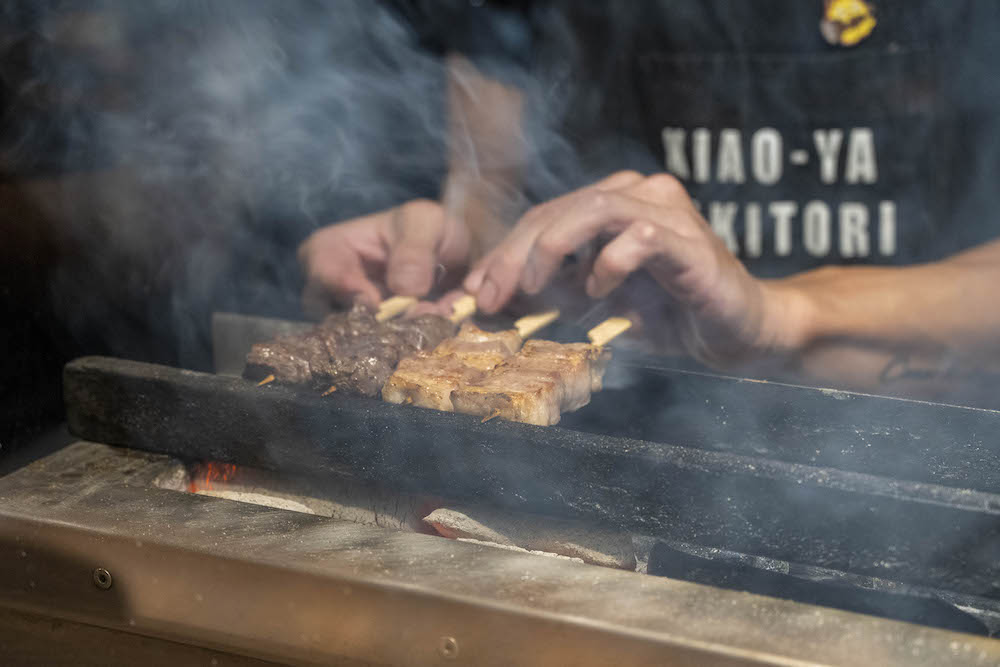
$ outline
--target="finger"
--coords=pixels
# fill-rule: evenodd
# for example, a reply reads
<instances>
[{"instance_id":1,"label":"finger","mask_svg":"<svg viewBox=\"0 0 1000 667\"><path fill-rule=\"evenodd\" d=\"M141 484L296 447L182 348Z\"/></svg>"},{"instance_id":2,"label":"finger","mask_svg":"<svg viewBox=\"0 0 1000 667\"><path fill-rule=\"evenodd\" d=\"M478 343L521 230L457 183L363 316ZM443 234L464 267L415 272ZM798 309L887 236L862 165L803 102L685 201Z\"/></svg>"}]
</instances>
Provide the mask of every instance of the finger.
<instances>
[{"instance_id":1,"label":"finger","mask_svg":"<svg viewBox=\"0 0 1000 667\"><path fill-rule=\"evenodd\" d=\"M640 172L629 170L616 172L605 178L593 184L594 188L602 190L614 190L629 187L642 182L645 178Z\"/></svg>"},{"instance_id":2,"label":"finger","mask_svg":"<svg viewBox=\"0 0 1000 667\"><path fill-rule=\"evenodd\" d=\"M512 296L517 286L517 281L523 267L524 260L530 249L537 232L532 221L525 216L511 231L503 242L480 260L463 281L465 291L476 296L478 309L486 313L493 313L500 309Z\"/></svg>"},{"instance_id":3,"label":"finger","mask_svg":"<svg viewBox=\"0 0 1000 667\"><path fill-rule=\"evenodd\" d=\"M373 289L363 288L352 290L347 289L334 291L324 284L317 282L308 282L304 288L301 299L302 312L310 319L320 319L331 312L339 305L347 305L357 302L365 303L374 309L381 300L381 292L375 285Z\"/></svg>"},{"instance_id":4,"label":"finger","mask_svg":"<svg viewBox=\"0 0 1000 667\"><path fill-rule=\"evenodd\" d=\"M469 274L463 284L466 290L476 295L478 308L486 313L495 313L508 302L522 282L526 261L537 238L549 225L551 219L558 219L578 204L580 198L629 186L641 181L642 175L636 172L627 171L616 173L598 182L536 207L522 218L504 242L481 260ZM543 282L531 293L537 293L545 283ZM534 285L536 280L531 276L527 281Z\"/></svg>"},{"instance_id":5,"label":"finger","mask_svg":"<svg viewBox=\"0 0 1000 667\"><path fill-rule=\"evenodd\" d=\"M394 294L420 297L426 295L433 285L437 261L437 253L444 230L444 213L437 203L429 201L415 201L398 208L392 224L393 233L386 272L387 285Z\"/></svg>"},{"instance_id":6,"label":"finger","mask_svg":"<svg viewBox=\"0 0 1000 667\"><path fill-rule=\"evenodd\" d=\"M539 231L538 227L548 218L552 217L567 206L572 204L574 200L580 193L592 190L612 190L629 187L644 180L641 173L634 171L619 171L597 182L534 207L521 218L502 244L479 260L469 273L462 284L469 293L477 293L488 268L498 255L513 245L529 245Z\"/></svg>"},{"instance_id":7,"label":"finger","mask_svg":"<svg viewBox=\"0 0 1000 667\"><path fill-rule=\"evenodd\" d=\"M657 173L644 178L639 181L630 183L620 189L625 193L637 198L656 204L667 206L692 206L690 198L683 184L672 175L664 173Z\"/></svg>"},{"instance_id":8,"label":"finger","mask_svg":"<svg viewBox=\"0 0 1000 667\"><path fill-rule=\"evenodd\" d=\"M546 229L538 236L531 250L521 282L522 288L529 293L535 293L547 284L569 253L603 233L618 234L637 220L655 220L669 227L682 227L690 216L678 215L679 211L652 204L617 191L598 192L594 191L580 198L577 205L550 222Z\"/></svg>"},{"instance_id":9,"label":"finger","mask_svg":"<svg viewBox=\"0 0 1000 667\"><path fill-rule=\"evenodd\" d=\"M607 200L602 193L615 193L650 204L673 209L683 209L691 207L691 202L683 185L673 176L663 173L644 177L636 172L620 172L597 184L588 194L595 201L582 203L592 212L598 210ZM538 292L550 279L565 255L580 247L586 242L580 239L572 249L557 254L550 260L556 264L545 262L543 257L530 256L521 287L530 293ZM560 230L553 227L544 232L535 246L552 244L557 251L574 244L573 239L560 238ZM572 210L563 209L563 222L569 225L561 231L573 237L577 232L573 227ZM611 224L599 230L613 233L628 224L627 220L617 225ZM543 260L538 264L534 263L537 258Z\"/></svg>"},{"instance_id":10,"label":"finger","mask_svg":"<svg viewBox=\"0 0 1000 667\"><path fill-rule=\"evenodd\" d=\"M314 256L305 260L308 267L307 284L303 297L308 296L312 303L319 303L324 298L346 304L360 300L374 307L382 300L381 290L367 275L360 259L347 245L338 247L327 247L321 256Z\"/></svg>"},{"instance_id":11,"label":"finger","mask_svg":"<svg viewBox=\"0 0 1000 667\"><path fill-rule=\"evenodd\" d=\"M689 266L695 258L694 248L695 242L664 226L645 221L636 221L604 248L598 256L586 284L586 292L593 298L602 298L621 285L630 274L647 265L658 282L671 293L670 278Z\"/></svg>"},{"instance_id":12,"label":"finger","mask_svg":"<svg viewBox=\"0 0 1000 667\"><path fill-rule=\"evenodd\" d=\"M407 312L407 316L416 316L432 314L447 317L453 313L452 304L459 298L467 293L461 289L456 289L448 292L439 299L435 301L421 301L416 304Z\"/></svg>"}]
</instances>

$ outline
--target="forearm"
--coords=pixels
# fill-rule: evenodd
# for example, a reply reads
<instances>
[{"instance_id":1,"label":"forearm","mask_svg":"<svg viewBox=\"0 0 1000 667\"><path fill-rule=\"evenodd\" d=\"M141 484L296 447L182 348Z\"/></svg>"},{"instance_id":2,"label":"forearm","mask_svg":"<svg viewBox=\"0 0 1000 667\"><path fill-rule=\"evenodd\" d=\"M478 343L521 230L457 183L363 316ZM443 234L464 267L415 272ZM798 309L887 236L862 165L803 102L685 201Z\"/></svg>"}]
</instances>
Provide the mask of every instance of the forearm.
<instances>
[{"instance_id":1,"label":"forearm","mask_svg":"<svg viewBox=\"0 0 1000 667\"><path fill-rule=\"evenodd\" d=\"M1000 366L1000 310L997 305L1000 282L1000 242L994 242L938 262L902 268L882 267L830 267L763 284L765 290L780 296L767 300L781 311L766 318L773 330L761 332L770 351L763 362L787 378L810 383L843 386L866 390L934 396L958 386L992 381Z\"/></svg>"},{"instance_id":2,"label":"forearm","mask_svg":"<svg viewBox=\"0 0 1000 667\"><path fill-rule=\"evenodd\" d=\"M523 97L517 88L485 77L467 59L453 54L448 60L448 146L449 168L442 194L442 201L449 212L464 221L473 238L472 261L498 242L506 233L522 205L519 188L524 154L525 139L522 132Z\"/></svg>"}]
</instances>

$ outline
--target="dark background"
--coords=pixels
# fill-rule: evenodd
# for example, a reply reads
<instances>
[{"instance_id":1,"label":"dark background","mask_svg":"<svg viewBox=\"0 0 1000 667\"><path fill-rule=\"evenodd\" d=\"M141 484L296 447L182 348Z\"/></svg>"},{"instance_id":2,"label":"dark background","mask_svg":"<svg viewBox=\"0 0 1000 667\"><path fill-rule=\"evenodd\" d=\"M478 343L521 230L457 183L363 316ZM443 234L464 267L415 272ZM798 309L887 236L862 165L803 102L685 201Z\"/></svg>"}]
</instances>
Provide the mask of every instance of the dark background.
<instances>
[{"instance_id":1,"label":"dark background","mask_svg":"<svg viewBox=\"0 0 1000 667\"><path fill-rule=\"evenodd\" d=\"M439 55L417 49L419 38L398 8L370 2L300 2L12 2L0 0L0 391L0 456L62 419L60 372L66 361L83 354L104 354L199 369L210 369L209 321L215 309L299 319L300 276L295 258L296 245L316 227L418 196L436 197L442 170L443 78Z\"/></svg>"}]
</instances>

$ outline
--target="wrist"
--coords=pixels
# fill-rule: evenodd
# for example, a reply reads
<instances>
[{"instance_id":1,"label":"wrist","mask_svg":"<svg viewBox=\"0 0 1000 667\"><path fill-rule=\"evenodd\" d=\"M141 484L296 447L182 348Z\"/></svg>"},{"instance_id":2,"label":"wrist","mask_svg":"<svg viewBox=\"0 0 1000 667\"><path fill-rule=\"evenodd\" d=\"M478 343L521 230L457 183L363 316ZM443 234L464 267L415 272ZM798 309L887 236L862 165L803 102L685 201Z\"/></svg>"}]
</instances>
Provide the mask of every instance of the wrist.
<instances>
[{"instance_id":1,"label":"wrist","mask_svg":"<svg viewBox=\"0 0 1000 667\"><path fill-rule=\"evenodd\" d=\"M820 308L808 291L791 281L785 279L761 280L762 302L762 312L760 332L757 346L761 356L791 356L800 352L810 345L815 338L818 327Z\"/></svg>"}]
</instances>

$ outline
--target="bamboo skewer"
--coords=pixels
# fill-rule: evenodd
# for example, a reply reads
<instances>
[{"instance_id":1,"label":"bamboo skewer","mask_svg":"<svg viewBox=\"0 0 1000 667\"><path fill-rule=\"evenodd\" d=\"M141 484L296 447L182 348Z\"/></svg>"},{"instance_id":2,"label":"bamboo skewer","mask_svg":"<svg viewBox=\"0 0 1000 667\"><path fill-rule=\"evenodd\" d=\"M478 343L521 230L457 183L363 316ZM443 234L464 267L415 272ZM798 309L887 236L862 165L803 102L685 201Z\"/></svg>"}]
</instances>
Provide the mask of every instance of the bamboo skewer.
<instances>
[{"instance_id":1,"label":"bamboo skewer","mask_svg":"<svg viewBox=\"0 0 1000 667\"><path fill-rule=\"evenodd\" d=\"M472 316L476 311L476 301L474 296L467 294L456 300L452 305L453 313L449 318L455 325Z\"/></svg>"},{"instance_id":2,"label":"bamboo skewer","mask_svg":"<svg viewBox=\"0 0 1000 667\"><path fill-rule=\"evenodd\" d=\"M525 316L517 320L513 325L522 339L526 339L554 321L559 317L560 313L558 309Z\"/></svg>"},{"instance_id":3,"label":"bamboo skewer","mask_svg":"<svg viewBox=\"0 0 1000 667\"><path fill-rule=\"evenodd\" d=\"M417 302L416 297L404 296L393 296L381 302L375 315L376 321L381 322L391 319L404 312Z\"/></svg>"},{"instance_id":4,"label":"bamboo skewer","mask_svg":"<svg viewBox=\"0 0 1000 667\"><path fill-rule=\"evenodd\" d=\"M521 337L525 339L557 319L561 313L557 308L544 312L525 316L517 320L514 325ZM375 317L377 321L382 322L392 318L404 312L418 301L414 297L398 296L393 296L381 302ZM452 305L453 313L449 318L452 322L458 324L474 314L476 310L475 296L465 295L455 301Z\"/></svg>"},{"instance_id":5,"label":"bamboo skewer","mask_svg":"<svg viewBox=\"0 0 1000 667\"><path fill-rule=\"evenodd\" d=\"M632 322L626 318L620 317L611 317L591 329L588 333L588 337L592 345L602 347L619 335L631 328Z\"/></svg>"},{"instance_id":6,"label":"bamboo skewer","mask_svg":"<svg viewBox=\"0 0 1000 667\"><path fill-rule=\"evenodd\" d=\"M631 328L632 322L624 317L611 317L591 329L587 334L592 346L603 347L616 337ZM557 308L545 312L528 315L518 319L513 325L522 339L526 339L557 319L561 313ZM394 296L382 302L376 315L376 320L381 322L390 319L403 312L415 303L416 299L412 297ZM472 295L463 295L452 304L453 312L449 319L456 325L474 314L476 310L476 301ZM263 386L275 381L275 374L270 374L258 382L256 386ZM337 387L332 385L320 395L324 397L337 391ZM484 423L498 416L501 412L497 411L483 418Z\"/></svg>"}]
</instances>

